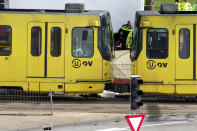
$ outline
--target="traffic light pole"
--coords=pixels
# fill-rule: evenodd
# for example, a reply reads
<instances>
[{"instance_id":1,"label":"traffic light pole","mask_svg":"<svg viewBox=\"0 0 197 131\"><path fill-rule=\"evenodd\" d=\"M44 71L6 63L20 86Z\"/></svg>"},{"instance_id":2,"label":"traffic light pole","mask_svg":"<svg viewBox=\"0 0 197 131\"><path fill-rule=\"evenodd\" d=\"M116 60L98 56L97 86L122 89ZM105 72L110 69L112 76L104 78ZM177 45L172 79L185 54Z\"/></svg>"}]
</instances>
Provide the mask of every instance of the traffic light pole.
<instances>
[{"instance_id":1,"label":"traffic light pole","mask_svg":"<svg viewBox=\"0 0 197 131\"><path fill-rule=\"evenodd\" d=\"M143 80L141 80L140 76L134 75L132 76L131 77L130 90L131 94L130 98L131 106L131 110L136 110L140 108L140 106L143 106L143 102L142 104L140 96L144 94L143 93L140 89L140 84L143 84Z\"/></svg>"}]
</instances>

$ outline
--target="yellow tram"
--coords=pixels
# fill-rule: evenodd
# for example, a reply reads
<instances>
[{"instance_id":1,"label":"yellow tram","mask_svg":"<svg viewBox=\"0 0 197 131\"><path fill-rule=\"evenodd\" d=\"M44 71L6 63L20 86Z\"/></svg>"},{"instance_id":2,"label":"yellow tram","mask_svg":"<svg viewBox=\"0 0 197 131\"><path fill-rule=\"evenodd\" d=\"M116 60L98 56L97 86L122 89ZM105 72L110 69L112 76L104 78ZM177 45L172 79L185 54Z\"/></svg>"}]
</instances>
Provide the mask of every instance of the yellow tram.
<instances>
[{"instance_id":1,"label":"yellow tram","mask_svg":"<svg viewBox=\"0 0 197 131\"><path fill-rule=\"evenodd\" d=\"M4 9L0 10L0 79L0 89L23 89L24 91L37 92L49 92L51 87L53 92L66 93L99 93L103 91L106 83L111 81L110 63L111 57L111 49L110 47L113 41L110 14L106 11L88 11L84 10L84 5L81 4L72 6L70 3L65 10L20 10Z\"/></svg>"},{"instance_id":2,"label":"yellow tram","mask_svg":"<svg viewBox=\"0 0 197 131\"><path fill-rule=\"evenodd\" d=\"M137 12L136 15L134 39L135 43L131 54L131 58L133 61L133 75L141 75L141 79L145 82L141 86L141 88L145 94L155 94L178 95L197 95L197 12L179 12L177 6L173 5L162 5L161 12L149 11L145 11Z\"/></svg>"}]
</instances>

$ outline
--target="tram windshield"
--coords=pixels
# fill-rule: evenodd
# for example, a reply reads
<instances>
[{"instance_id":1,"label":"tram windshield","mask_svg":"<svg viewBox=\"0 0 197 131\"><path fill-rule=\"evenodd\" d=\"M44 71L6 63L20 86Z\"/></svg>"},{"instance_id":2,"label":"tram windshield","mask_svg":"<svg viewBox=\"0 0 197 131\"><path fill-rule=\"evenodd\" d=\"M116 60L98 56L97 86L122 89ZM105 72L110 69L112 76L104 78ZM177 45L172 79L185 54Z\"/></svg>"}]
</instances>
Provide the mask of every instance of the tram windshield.
<instances>
[{"instance_id":1,"label":"tram windshield","mask_svg":"<svg viewBox=\"0 0 197 131\"><path fill-rule=\"evenodd\" d=\"M143 29L139 28L136 27L134 31L134 36L133 43L134 43L131 48L131 51L130 56L132 61L136 60L140 53L142 49L142 30Z\"/></svg>"},{"instance_id":2,"label":"tram windshield","mask_svg":"<svg viewBox=\"0 0 197 131\"><path fill-rule=\"evenodd\" d=\"M168 57L168 30L166 29L162 29L150 28L152 29L148 29L147 33L147 37L146 52L147 57L151 59L163 59Z\"/></svg>"},{"instance_id":3,"label":"tram windshield","mask_svg":"<svg viewBox=\"0 0 197 131\"><path fill-rule=\"evenodd\" d=\"M113 30L111 24L111 19L109 15L110 14L105 14L107 15L101 16L101 27L98 28L98 47L101 54L103 58L104 59L108 61L110 61L112 57L112 53L113 39Z\"/></svg>"},{"instance_id":4,"label":"tram windshield","mask_svg":"<svg viewBox=\"0 0 197 131\"><path fill-rule=\"evenodd\" d=\"M147 34L146 51L147 58L154 59L164 59L168 57L168 30L166 29L154 29L150 28L152 29L148 29ZM142 38L143 33L142 32L142 28L139 28L139 27L135 29L134 36L134 44L132 48L131 49L131 59L132 61L137 59L142 49L142 42L143 36Z\"/></svg>"}]
</instances>

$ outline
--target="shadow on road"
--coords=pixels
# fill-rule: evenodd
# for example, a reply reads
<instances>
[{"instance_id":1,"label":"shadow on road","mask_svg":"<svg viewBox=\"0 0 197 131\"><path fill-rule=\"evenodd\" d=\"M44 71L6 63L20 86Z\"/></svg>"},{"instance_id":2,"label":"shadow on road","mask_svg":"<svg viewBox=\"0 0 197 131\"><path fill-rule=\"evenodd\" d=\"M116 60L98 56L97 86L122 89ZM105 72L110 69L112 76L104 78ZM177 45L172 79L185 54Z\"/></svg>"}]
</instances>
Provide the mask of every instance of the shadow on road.
<instances>
[{"instance_id":1,"label":"shadow on road","mask_svg":"<svg viewBox=\"0 0 197 131\"><path fill-rule=\"evenodd\" d=\"M148 116L147 114L147 121L152 122L159 122L160 120L161 114L159 106L156 104L154 104L154 106L151 104L147 104L146 108Z\"/></svg>"}]
</instances>

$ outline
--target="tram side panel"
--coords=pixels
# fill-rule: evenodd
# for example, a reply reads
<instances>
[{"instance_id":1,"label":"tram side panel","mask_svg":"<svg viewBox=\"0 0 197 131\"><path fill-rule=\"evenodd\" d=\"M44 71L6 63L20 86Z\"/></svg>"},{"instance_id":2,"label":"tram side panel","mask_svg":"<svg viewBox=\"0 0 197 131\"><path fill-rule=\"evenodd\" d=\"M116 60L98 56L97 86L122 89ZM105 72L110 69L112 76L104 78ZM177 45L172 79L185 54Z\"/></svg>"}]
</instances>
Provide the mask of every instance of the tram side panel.
<instances>
[{"instance_id":1,"label":"tram side panel","mask_svg":"<svg viewBox=\"0 0 197 131\"><path fill-rule=\"evenodd\" d=\"M170 24L166 21L173 21L173 19L169 17L161 18L163 17L149 17L142 17L142 21L148 19L151 24L151 27L143 28L141 28L142 32L142 49L137 59L137 61L134 61L134 74L140 75L143 80L144 80L144 84L140 85L144 93L153 94L176 94L174 77L175 79L175 70L174 72L175 66L175 45L172 43L175 43L175 33L173 36L172 34L175 27L174 25Z\"/></svg>"},{"instance_id":2,"label":"tram side panel","mask_svg":"<svg viewBox=\"0 0 197 131\"><path fill-rule=\"evenodd\" d=\"M140 75L144 81L142 88L145 93L163 94L174 95L196 95L197 90L196 71L197 68L196 63L196 32L196 23L194 14L173 14L167 15L157 14L153 14L149 16L142 16L140 25L139 27L143 30L142 45L142 51L137 59L134 63L134 70L135 74Z\"/></svg>"},{"instance_id":3,"label":"tram side panel","mask_svg":"<svg viewBox=\"0 0 197 131\"><path fill-rule=\"evenodd\" d=\"M26 73L26 60L27 48L27 44L23 44L26 43L27 39L27 27L25 22L23 21L19 22L18 19L25 19L18 16L19 15L4 14L0 14L0 19L1 19L0 23L1 35L1 45L0 50L1 48L0 59L0 67L1 71L0 76L0 85L3 86L21 86L25 88L26 89L28 88L28 84L25 79Z\"/></svg>"},{"instance_id":4,"label":"tram side panel","mask_svg":"<svg viewBox=\"0 0 197 131\"><path fill-rule=\"evenodd\" d=\"M100 21L99 16L88 15L82 16L73 16L36 14L2 14L0 16L1 20L0 25L1 30L5 30L4 34L0 34L2 38L6 33L5 41L7 49L1 48L2 53L0 58L1 62L0 66L1 70L0 79L0 86L7 87L14 87L18 86L23 88L26 91L39 91L48 92L51 87L54 92L79 93L96 93L104 91L105 79L110 80L105 76L110 75L105 73L103 69L104 67L102 56L98 50L98 28L89 26L91 19L96 20ZM40 46L40 50L32 53L31 46L32 39L29 39L32 35L33 30L42 36L40 42L42 43ZM51 33L53 30L57 33L62 33L60 38L61 40L60 47L55 48L59 48L60 52L51 49L54 44L50 43L53 36ZM80 48L72 44L76 41L80 40L86 50L85 52L81 52ZM79 35L79 39L76 38L72 35L75 30L77 35ZM107 67L109 62L107 61Z\"/></svg>"},{"instance_id":5,"label":"tram side panel","mask_svg":"<svg viewBox=\"0 0 197 131\"><path fill-rule=\"evenodd\" d=\"M69 81L69 82L66 86L66 92L77 93L91 93L102 92L104 88L104 84L102 83L103 77L102 78L103 72L103 67L102 65L103 61L99 51L98 50L98 28L96 27L87 27L86 24L87 26L90 22L85 20L83 21L80 20L85 18L79 16L77 20L82 21L79 23L75 23L75 21L69 22L69 29L68 38L67 43L73 43L67 45L68 49L68 60L66 68L66 73L67 77L66 77ZM83 32L87 32L87 40L83 40ZM76 45L76 43L80 38L81 44L82 45ZM87 17L86 19L91 19ZM76 17L75 20L77 19Z\"/></svg>"},{"instance_id":6,"label":"tram side panel","mask_svg":"<svg viewBox=\"0 0 197 131\"><path fill-rule=\"evenodd\" d=\"M196 71L197 68L196 63L196 27L195 17L197 16L181 16L183 17L179 17L179 19L181 18L183 19L183 23L178 23L176 26L176 37L177 35L176 42L176 78L175 76L176 84L176 93L179 95L195 95L197 94L197 90ZM193 21L187 21L190 19L195 20Z\"/></svg>"}]
</instances>

